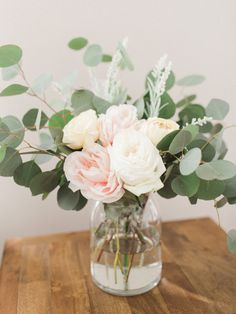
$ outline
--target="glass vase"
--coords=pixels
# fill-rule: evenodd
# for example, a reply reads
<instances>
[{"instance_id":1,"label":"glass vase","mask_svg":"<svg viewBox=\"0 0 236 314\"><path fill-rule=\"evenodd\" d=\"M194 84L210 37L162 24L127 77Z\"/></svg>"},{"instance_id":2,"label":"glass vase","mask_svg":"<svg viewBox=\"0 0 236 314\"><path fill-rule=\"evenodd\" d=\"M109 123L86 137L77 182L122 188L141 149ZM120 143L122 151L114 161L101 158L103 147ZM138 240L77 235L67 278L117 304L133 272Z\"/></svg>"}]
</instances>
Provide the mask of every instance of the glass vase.
<instances>
[{"instance_id":1,"label":"glass vase","mask_svg":"<svg viewBox=\"0 0 236 314\"><path fill-rule=\"evenodd\" d=\"M156 194L151 193L140 197L136 197L132 194L127 192L119 201L109 204L105 204L96 202L92 211L91 220L91 272L93 281L98 287L107 292L115 295L126 296L130 296L144 293L156 286L160 280L161 276L162 267L160 239L161 235L161 221L157 209Z\"/></svg>"}]
</instances>

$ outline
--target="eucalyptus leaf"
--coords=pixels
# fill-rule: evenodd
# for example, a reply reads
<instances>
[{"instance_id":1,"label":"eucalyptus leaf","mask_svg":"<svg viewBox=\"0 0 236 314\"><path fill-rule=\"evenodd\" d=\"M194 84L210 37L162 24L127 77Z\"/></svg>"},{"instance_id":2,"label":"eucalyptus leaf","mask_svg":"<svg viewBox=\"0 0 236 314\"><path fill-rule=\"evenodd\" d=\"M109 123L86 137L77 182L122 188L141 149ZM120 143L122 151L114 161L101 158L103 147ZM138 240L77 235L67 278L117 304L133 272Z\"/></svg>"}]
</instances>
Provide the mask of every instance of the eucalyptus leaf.
<instances>
[{"instance_id":1,"label":"eucalyptus leaf","mask_svg":"<svg viewBox=\"0 0 236 314\"><path fill-rule=\"evenodd\" d=\"M162 151L168 151L169 149L169 147L172 142L176 136L179 132L179 130L174 130L176 131L173 131L168 134L157 144L157 148Z\"/></svg>"},{"instance_id":2,"label":"eucalyptus leaf","mask_svg":"<svg viewBox=\"0 0 236 314\"><path fill-rule=\"evenodd\" d=\"M7 116L2 119L0 123L1 139L4 135L4 139L0 143L14 148L18 147L22 142L24 138L25 132L25 130L21 122L16 117L12 116ZM7 129L5 129L5 137L4 134L4 127L2 130L2 126L6 125Z\"/></svg>"},{"instance_id":3,"label":"eucalyptus leaf","mask_svg":"<svg viewBox=\"0 0 236 314\"><path fill-rule=\"evenodd\" d=\"M192 135L192 139L194 139L199 133L199 126L197 125L188 125L185 127L184 128L185 131L189 131Z\"/></svg>"},{"instance_id":4,"label":"eucalyptus leaf","mask_svg":"<svg viewBox=\"0 0 236 314\"><path fill-rule=\"evenodd\" d=\"M200 185L197 194L196 194L199 199L208 200L213 200L219 196L224 192L225 186L224 182L222 181L214 180L208 181L210 180L200 180Z\"/></svg>"},{"instance_id":5,"label":"eucalyptus leaf","mask_svg":"<svg viewBox=\"0 0 236 314\"><path fill-rule=\"evenodd\" d=\"M31 180L37 175L42 172L39 166L32 160L27 162L26 162L17 167L14 173L14 180L17 184L22 186L29 187L30 185Z\"/></svg>"},{"instance_id":6,"label":"eucalyptus leaf","mask_svg":"<svg viewBox=\"0 0 236 314\"><path fill-rule=\"evenodd\" d=\"M176 154L183 151L184 148L190 143L192 139L192 135L189 131L181 130L174 138L169 147L169 152L172 154Z\"/></svg>"},{"instance_id":7,"label":"eucalyptus leaf","mask_svg":"<svg viewBox=\"0 0 236 314\"><path fill-rule=\"evenodd\" d=\"M161 97L161 103L159 111L159 117L162 118L168 119L174 116L176 109L175 103L174 102L168 93L165 92Z\"/></svg>"},{"instance_id":8,"label":"eucalyptus leaf","mask_svg":"<svg viewBox=\"0 0 236 314\"><path fill-rule=\"evenodd\" d=\"M211 117L215 120L223 120L226 116L228 114L229 110L230 107L228 103L223 100L214 98L209 103L206 108L206 112L207 116Z\"/></svg>"},{"instance_id":9,"label":"eucalyptus leaf","mask_svg":"<svg viewBox=\"0 0 236 314\"><path fill-rule=\"evenodd\" d=\"M192 86L200 84L205 80L205 77L201 75L191 75L187 76L177 81L176 84L180 86Z\"/></svg>"},{"instance_id":10,"label":"eucalyptus leaf","mask_svg":"<svg viewBox=\"0 0 236 314\"><path fill-rule=\"evenodd\" d=\"M224 181L225 185L225 189L223 194L228 198L236 197L236 176L235 176L230 179Z\"/></svg>"},{"instance_id":11,"label":"eucalyptus leaf","mask_svg":"<svg viewBox=\"0 0 236 314\"><path fill-rule=\"evenodd\" d=\"M88 40L86 38L82 37L76 37L78 38L73 38L68 44L69 48L73 49L74 50L80 50L84 48L88 43Z\"/></svg>"},{"instance_id":12,"label":"eucalyptus leaf","mask_svg":"<svg viewBox=\"0 0 236 314\"><path fill-rule=\"evenodd\" d=\"M180 100L180 101L176 103L176 106L177 108L184 107L188 106L193 101L196 99L196 95L190 95L186 97Z\"/></svg>"},{"instance_id":13,"label":"eucalyptus leaf","mask_svg":"<svg viewBox=\"0 0 236 314\"><path fill-rule=\"evenodd\" d=\"M206 115L204 107L198 104L190 104L190 105L186 107L181 111L179 113L179 118L185 122L186 123L191 123L194 118L198 119L199 118L203 119L205 115Z\"/></svg>"},{"instance_id":14,"label":"eucalyptus leaf","mask_svg":"<svg viewBox=\"0 0 236 314\"><path fill-rule=\"evenodd\" d=\"M74 109L74 113L77 115L84 111L91 109L95 109L93 103L93 99L94 95L91 91L83 89L79 90L78 90L73 93L71 98L72 108Z\"/></svg>"},{"instance_id":15,"label":"eucalyptus leaf","mask_svg":"<svg viewBox=\"0 0 236 314\"><path fill-rule=\"evenodd\" d=\"M215 180L213 179L224 180L229 179L235 176L236 174L236 167L232 162L224 160L214 160L216 161L211 161L211 162L200 165L196 171L197 176L200 178L204 180Z\"/></svg>"},{"instance_id":16,"label":"eucalyptus leaf","mask_svg":"<svg viewBox=\"0 0 236 314\"><path fill-rule=\"evenodd\" d=\"M22 120L22 121L24 125L27 129L32 131L36 131L36 121L39 111L39 109L33 108L34 109L30 109L24 116ZM40 129L44 127L48 120L48 118L46 114L42 111L41 114L40 125Z\"/></svg>"},{"instance_id":17,"label":"eucalyptus leaf","mask_svg":"<svg viewBox=\"0 0 236 314\"><path fill-rule=\"evenodd\" d=\"M190 197L197 193L199 187L200 181L198 177L194 174L190 174L192 175L184 176L180 175L175 178L172 182L171 184L173 191L177 194L182 196L186 196Z\"/></svg>"},{"instance_id":18,"label":"eucalyptus leaf","mask_svg":"<svg viewBox=\"0 0 236 314\"><path fill-rule=\"evenodd\" d=\"M107 101L95 95L94 96L92 100L93 106L98 114L105 113L107 110L111 105L112 104Z\"/></svg>"},{"instance_id":19,"label":"eucalyptus leaf","mask_svg":"<svg viewBox=\"0 0 236 314\"><path fill-rule=\"evenodd\" d=\"M53 138L55 138L59 135L57 134L61 134L65 125L73 118L73 116L69 110L63 110L59 112L58 112L52 116L49 120L49 129L51 134Z\"/></svg>"},{"instance_id":20,"label":"eucalyptus leaf","mask_svg":"<svg viewBox=\"0 0 236 314\"><path fill-rule=\"evenodd\" d=\"M175 76L173 72L174 71L171 71L166 82L166 86L165 88L167 92L169 90L174 86L175 82Z\"/></svg>"},{"instance_id":21,"label":"eucalyptus leaf","mask_svg":"<svg viewBox=\"0 0 236 314\"><path fill-rule=\"evenodd\" d=\"M200 149L198 148L194 148L190 150L189 150L184 157L180 162L180 172L183 176L187 176L193 173L198 167L201 161L202 154ZM188 196L190 196L189 194Z\"/></svg>"},{"instance_id":22,"label":"eucalyptus leaf","mask_svg":"<svg viewBox=\"0 0 236 314\"><path fill-rule=\"evenodd\" d=\"M3 90L2 91L0 94L0 96L10 96L19 95L25 93L28 89L28 87L20 84L14 84L10 85Z\"/></svg>"},{"instance_id":23,"label":"eucalyptus leaf","mask_svg":"<svg viewBox=\"0 0 236 314\"><path fill-rule=\"evenodd\" d=\"M2 78L5 82L6 81L10 80L14 78L18 75L19 71L19 66L17 65L13 65L9 67L2 68Z\"/></svg>"},{"instance_id":24,"label":"eucalyptus leaf","mask_svg":"<svg viewBox=\"0 0 236 314\"><path fill-rule=\"evenodd\" d=\"M0 176L10 177L13 176L14 173L16 169L22 162L21 156L20 155L18 151L13 148L9 147L7 147L5 155L3 160L1 161L0 166Z\"/></svg>"},{"instance_id":25,"label":"eucalyptus leaf","mask_svg":"<svg viewBox=\"0 0 236 314\"><path fill-rule=\"evenodd\" d=\"M73 192L68 186L68 184L65 184L58 190L57 195L57 200L58 204L62 209L69 210L79 210L83 208L86 204L87 203L87 199L86 199L82 196L80 191Z\"/></svg>"},{"instance_id":26,"label":"eucalyptus leaf","mask_svg":"<svg viewBox=\"0 0 236 314\"><path fill-rule=\"evenodd\" d=\"M3 68L11 66L17 64L21 60L22 56L22 52L21 48L15 45L8 44L10 45L5 45L0 47L0 67Z\"/></svg>"},{"instance_id":27,"label":"eucalyptus leaf","mask_svg":"<svg viewBox=\"0 0 236 314\"><path fill-rule=\"evenodd\" d=\"M90 67L93 67L98 65L102 60L103 55L102 50L102 49L99 45L95 44L88 46L83 57L84 64Z\"/></svg>"},{"instance_id":28,"label":"eucalyptus leaf","mask_svg":"<svg viewBox=\"0 0 236 314\"><path fill-rule=\"evenodd\" d=\"M4 160L6 153L7 146L6 145L2 145L0 148L0 163Z\"/></svg>"},{"instance_id":29,"label":"eucalyptus leaf","mask_svg":"<svg viewBox=\"0 0 236 314\"><path fill-rule=\"evenodd\" d=\"M59 183L61 174L60 173L59 171L53 170L52 171L48 171L37 174L30 182L30 188L32 195L38 195L40 194L49 193L56 188Z\"/></svg>"},{"instance_id":30,"label":"eucalyptus leaf","mask_svg":"<svg viewBox=\"0 0 236 314\"><path fill-rule=\"evenodd\" d=\"M102 57L102 62L107 63L107 62L111 62L112 60L112 56L107 54L103 54Z\"/></svg>"},{"instance_id":31,"label":"eucalyptus leaf","mask_svg":"<svg viewBox=\"0 0 236 314\"><path fill-rule=\"evenodd\" d=\"M195 139L186 147L189 149L195 148L197 147L201 149L202 153L202 160L206 162L208 162L212 161L216 153L216 151L214 147L208 142L206 140L200 139Z\"/></svg>"},{"instance_id":32,"label":"eucalyptus leaf","mask_svg":"<svg viewBox=\"0 0 236 314\"><path fill-rule=\"evenodd\" d=\"M231 229L227 234L227 245L230 252L236 254L236 229Z\"/></svg>"}]
</instances>

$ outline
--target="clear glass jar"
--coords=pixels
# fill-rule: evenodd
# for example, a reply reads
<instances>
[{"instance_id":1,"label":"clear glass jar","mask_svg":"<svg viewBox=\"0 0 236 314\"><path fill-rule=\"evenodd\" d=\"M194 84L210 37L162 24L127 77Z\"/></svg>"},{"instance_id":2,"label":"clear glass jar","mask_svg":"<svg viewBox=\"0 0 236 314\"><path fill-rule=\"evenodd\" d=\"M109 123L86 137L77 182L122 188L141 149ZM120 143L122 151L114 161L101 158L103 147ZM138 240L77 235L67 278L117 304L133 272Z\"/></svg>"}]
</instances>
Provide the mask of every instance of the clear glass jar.
<instances>
[{"instance_id":1,"label":"clear glass jar","mask_svg":"<svg viewBox=\"0 0 236 314\"><path fill-rule=\"evenodd\" d=\"M124 296L130 296L143 293L153 288L160 282L162 267L160 239L161 233L161 221L157 209L156 194L152 193L148 195L144 195L138 198L130 193L126 193L122 199L112 204L95 203L91 217L91 272L94 283L100 288L105 291L112 294Z\"/></svg>"}]
</instances>

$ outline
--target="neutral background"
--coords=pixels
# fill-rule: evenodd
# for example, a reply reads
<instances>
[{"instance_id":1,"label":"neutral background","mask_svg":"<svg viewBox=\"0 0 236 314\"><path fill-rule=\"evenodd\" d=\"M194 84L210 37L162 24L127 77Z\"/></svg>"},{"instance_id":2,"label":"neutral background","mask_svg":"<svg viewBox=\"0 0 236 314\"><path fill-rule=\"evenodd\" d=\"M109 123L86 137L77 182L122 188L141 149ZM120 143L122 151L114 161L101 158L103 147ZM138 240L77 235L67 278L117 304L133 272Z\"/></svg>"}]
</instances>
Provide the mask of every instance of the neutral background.
<instances>
[{"instance_id":1,"label":"neutral background","mask_svg":"<svg viewBox=\"0 0 236 314\"><path fill-rule=\"evenodd\" d=\"M200 102L207 104L211 97L221 98L231 103L231 112L225 121L226 125L236 124L236 82L235 77L236 63L235 59L236 53L236 0L194 0L162 1L158 0L134 1L121 0L117 1L105 0L94 1L90 0L40 0L23 0L19 1L11 0L5 1L1 0L0 21L0 27L1 33L0 44L13 43L20 45L24 50L23 66L28 77L32 80L40 74L52 72L57 81L77 67L79 70L79 78L77 86L88 86L88 75L81 62L81 54L67 48L67 42L72 38L78 36L85 36L93 43L100 43L106 52L113 52L117 42L125 36L129 36L129 51L136 68L134 72L126 72L124 82L128 87L132 96L137 97L142 92L144 76L163 53L167 52L174 65L174 71L179 79L188 74L204 74L207 78L205 83L190 90L174 92L176 100L184 94L194 91L198 92ZM0 253L5 238L84 229L88 228L90 212L89 207L79 213L60 210L56 204L54 192L44 203L39 197L31 197L29 190L15 185L10 178L0 178L1 203L0 208ZM200 202L195 206L191 206L186 199L178 197L172 200L160 199L160 210L164 221L168 220L204 216L210 216L216 220L216 213L212 203ZM39 106L41 103L24 96L19 97L0 99L0 117L10 114L15 114L21 118L26 111L33 106ZM221 225L227 230L236 227L236 206L226 206L220 210ZM236 162L235 129L229 129L226 134L229 150L228 159ZM1 90L5 85L1 81Z\"/></svg>"}]
</instances>

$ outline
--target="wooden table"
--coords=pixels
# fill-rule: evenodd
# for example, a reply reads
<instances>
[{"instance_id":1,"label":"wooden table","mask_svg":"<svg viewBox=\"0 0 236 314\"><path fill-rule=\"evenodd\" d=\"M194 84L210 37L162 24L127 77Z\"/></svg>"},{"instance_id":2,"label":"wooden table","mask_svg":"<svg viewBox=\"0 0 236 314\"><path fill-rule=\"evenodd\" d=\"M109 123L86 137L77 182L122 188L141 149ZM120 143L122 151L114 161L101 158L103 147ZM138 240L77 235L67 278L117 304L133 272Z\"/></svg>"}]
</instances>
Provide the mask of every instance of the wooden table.
<instances>
[{"instance_id":1,"label":"wooden table","mask_svg":"<svg viewBox=\"0 0 236 314\"><path fill-rule=\"evenodd\" d=\"M18 313L23 314L41 314L48 313L63 314L110 313L114 314L145 313L184 313L188 314L213 313L222 313L227 314L236 313L236 255L231 254L226 248L226 235L220 228L209 219L203 219L163 223L163 254L164 266L162 280L158 287L143 295L127 298L108 295L94 286L91 280L89 270L89 232L78 232L37 237L13 239L6 242L0 276L0 314L6 314Z\"/></svg>"}]
</instances>

